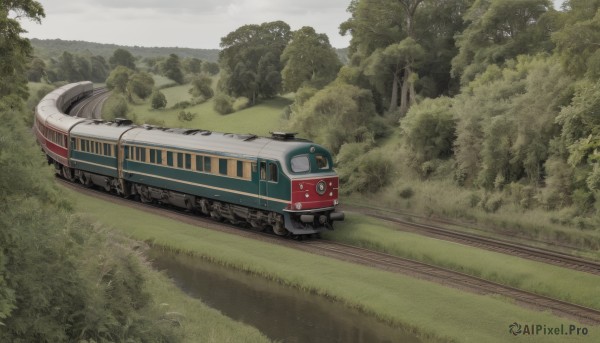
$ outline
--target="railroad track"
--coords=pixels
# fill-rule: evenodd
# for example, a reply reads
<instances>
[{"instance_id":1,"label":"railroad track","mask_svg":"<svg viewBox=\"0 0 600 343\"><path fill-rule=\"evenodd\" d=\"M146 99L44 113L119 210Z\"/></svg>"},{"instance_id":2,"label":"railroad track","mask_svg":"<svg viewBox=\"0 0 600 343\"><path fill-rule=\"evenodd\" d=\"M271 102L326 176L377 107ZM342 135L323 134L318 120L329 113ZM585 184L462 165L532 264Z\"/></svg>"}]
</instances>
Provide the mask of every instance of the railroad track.
<instances>
[{"instance_id":1,"label":"railroad track","mask_svg":"<svg viewBox=\"0 0 600 343\"><path fill-rule=\"evenodd\" d=\"M600 275L600 263L557 251L515 243L504 240L491 238L469 233L464 233L449 229L431 225L416 223L401 219L395 216L382 214L375 211L353 206L343 206L346 210L370 216L376 218L392 222L400 225L399 229L423 234L433 237L438 238L497 252L571 269L589 273L596 275Z\"/></svg>"},{"instance_id":2,"label":"railroad track","mask_svg":"<svg viewBox=\"0 0 600 343\"><path fill-rule=\"evenodd\" d=\"M583 323L595 325L600 324L600 310L590 308L496 283L458 272L416 261L375 251L325 240L317 240L299 241L287 239L260 232L248 230L228 224L215 222L214 220L170 208L124 199L116 195L74 184L57 177L58 182L73 190L115 203L151 213L160 215L192 225L201 225L202 227L288 247L303 251L379 269L390 272L404 274L479 294L492 295L500 295L514 300L521 305L540 310L549 310L559 316L575 319Z\"/></svg>"},{"instance_id":3,"label":"railroad track","mask_svg":"<svg viewBox=\"0 0 600 343\"><path fill-rule=\"evenodd\" d=\"M110 91L104 87L93 89L93 93L88 97L83 99L73 106L70 110L68 114L74 117L85 117L91 119L101 119L101 112L103 104L107 100L110 95Z\"/></svg>"}]
</instances>

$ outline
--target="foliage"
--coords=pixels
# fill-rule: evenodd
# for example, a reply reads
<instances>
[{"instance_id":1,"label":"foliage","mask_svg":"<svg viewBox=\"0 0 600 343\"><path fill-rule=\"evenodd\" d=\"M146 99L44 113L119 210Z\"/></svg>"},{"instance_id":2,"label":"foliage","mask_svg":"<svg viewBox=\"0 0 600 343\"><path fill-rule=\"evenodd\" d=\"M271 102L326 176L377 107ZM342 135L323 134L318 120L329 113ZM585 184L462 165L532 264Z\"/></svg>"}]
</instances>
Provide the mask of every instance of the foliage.
<instances>
[{"instance_id":1,"label":"foliage","mask_svg":"<svg viewBox=\"0 0 600 343\"><path fill-rule=\"evenodd\" d=\"M394 171L394 166L391 159L379 150L373 150L369 151L369 144L364 143L347 143L343 145L336 159L340 180L345 186L341 188L345 194L354 192L369 193L376 192L390 181Z\"/></svg>"},{"instance_id":2,"label":"foliage","mask_svg":"<svg viewBox=\"0 0 600 343\"><path fill-rule=\"evenodd\" d=\"M294 92L299 88L305 84L320 88L332 81L336 76L341 64L334 49L330 45L327 35L323 34L317 34L312 27L305 26L293 33L291 40L283 51L280 59L285 66L281 72L285 91Z\"/></svg>"},{"instance_id":3,"label":"foliage","mask_svg":"<svg viewBox=\"0 0 600 343\"><path fill-rule=\"evenodd\" d=\"M127 87L130 92L138 96L141 100L148 98L152 93L154 85L154 80L151 75L145 72L138 72L130 76Z\"/></svg>"},{"instance_id":4,"label":"foliage","mask_svg":"<svg viewBox=\"0 0 600 343\"><path fill-rule=\"evenodd\" d=\"M202 72L213 76L218 74L220 70L219 67L218 63L205 61L202 66Z\"/></svg>"},{"instance_id":5,"label":"foliage","mask_svg":"<svg viewBox=\"0 0 600 343\"><path fill-rule=\"evenodd\" d=\"M200 74L202 70L202 60L201 60L197 58L185 58L182 63L182 67L185 72L191 74Z\"/></svg>"},{"instance_id":6,"label":"foliage","mask_svg":"<svg viewBox=\"0 0 600 343\"><path fill-rule=\"evenodd\" d=\"M234 99L226 94L222 93L218 93L214 98L214 110L221 114L228 114L233 112L233 105Z\"/></svg>"},{"instance_id":7,"label":"foliage","mask_svg":"<svg viewBox=\"0 0 600 343\"><path fill-rule=\"evenodd\" d=\"M178 120L182 122L188 121L188 122L193 120L196 116L196 114L188 111L180 111L178 115Z\"/></svg>"},{"instance_id":8,"label":"foliage","mask_svg":"<svg viewBox=\"0 0 600 343\"><path fill-rule=\"evenodd\" d=\"M319 91L299 106L295 106L292 111L290 122L291 129L298 132L305 137L323 144L336 154L344 143L363 142L371 142L375 138L380 136L384 133L377 129L375 109L373 105L371 92L348 84L334 83Z\"/></svg>"},{"instance_id":9,"label":"foliage","mask_svg":"<svg viewBox=\"0 0 600 343\"><path fill-rule=\"evenodd\" d=\"M246 108L250 105L250 101L248 98L242 97L240 97L236 99L232 105L234 113L235 112L242 110Z\"/></svg>"},{"instance_id":10,"label":"foliage","mask_svg":"<svg viewBox=\"0 0 600 343\"><path fill-rule=\"evenodd\" d=\"M491 64L500 64L521 54L534 54L538 52L551 51L550 37L547 28L550 24L544 14L551 10L551 2L547 0L521 0L515 1L493 0L476 0L466 13L464 19L468 24L467 28L457 36L458 53L452 60L452 75L460 78L463 85L474 79L475 75L482 72Z\"/></svg>"},{"instance_id":11,"label":"foliage","mask_svg":"<svg viewBox=\"0 0 600 343\"><path fill-rule=\"evenodd\" d=\"M105 104L103 108L103 117L107 120L113 120L117 118L127 118L127 113L129 112L129 108L127 99L122 95L116 94L112 94Z\"/></svg>"},{"instance_id":12,"label":"foliage","mask_svg":"<svg viewBox=\"0 0 600 343\"><path fill-rule=\"evenodd\" d=\"M27 94L25 73L27 69L27 60L32 54L32 48L28 40L20 36L24 32L18 20L20 18L26 18L39 23L45 15L43 8L39 2L30 0L16 0L18 1L0 2L0 51L2 51L2 57L0 60L0 98L7 96L11 94L15 94L21 98L26 100Z\"/></svg>"},{"instance_id":13,"label":"foliage","mask_svg":"<svg viewBox=\"0 0 600 343\"><path fill-rule=\"evenodd\" d=\"M170 54L169 56L162 66L161 71L163 75L171 79L179 84L183 84L184 80L183 74L181 68L181 63L179 57L175 54Z\"/></svg>"},{"instance_id":14,"label":"foliage","mask_svg":"<svg viewBox=\"0 0 600 343\"><path fill-rule=\"evenodd\" d=\"M131 53L128 50L121 48L115 50L111 57L109 59L109 63L112 69L119 67L117 66L122 66L132 70L136 70L135 63L135 59Z\"/></svg>"},{"instance_id":15,"label":"foliage","mask_svg":"<svg viewBox=\"0 0 600 343\"><path fill-rule=\"evenodd\" d=\"M152 93L151 100L151 107L154 109L158 109L165 108L167 104L167 100L165 96L161 91L157 90L156 90Z\"/></svg>"},{"instance_id":16,"label":"foliage","mask_svg":"<svg viewBox=\"0 0 600 343\"><path fill-rule=\"evenodd\" d=\"M281 21L253 25L245 25L230 33L221 39L220 45L222 49L219 56L219 62L221 70L220 90L234 97L244 96L251 99L252 105L256 103L257 97L269 98L275 96L281 89L281 67L280 56L291 37L290 26Z\"/></svg>"},{"instance_id":17,"label":"foliage","mask_svg":"<svg viewBox=\"0 0 600 343\"><path fill-rule=\"evenodd\" d=\"M122 66L118 66L112 71L106 81L106 85L109 90L112 90L118 93L126 93L128 89L127 88L129 81L130 77L134 72L130 69L126 67Z\"/></svg>"},{"instance_id":18,"label":"foliage","mask_svg":"<svg viewBox=\"0 0 600 343\"><path fill-rule=\"evenodd\" d=\"M192 88L190 88L189 92L193 97L197 97L206 100L210 99L214 96L214 92L212 88L212 78L205 74L201 74L193 79L191 82Z\"/></svg>"},{"instance_id":19,"label":"foliage","mask_svg":"<svg viewBox=\"0 0 600 343\"><path fill-rule=\"evenodd\" d=\"M27 73L27 80L31 82L41 82L42 79L46 77L46 66L45 62L41 59L37 58L33 58L29 64L29 65Z\"/></svg>"},{"instance_id":20,"label":"foliage","mask_svg":"<svg viewBox=\"0 0 600 343\"><path fill-rule=\"evenodd\" d=\"M419 104L412 107L407 114L406 118L401 121L401 127L415 165L419 170L423 163L433 160L448 158L453 155L453 147L456 136L456 121L452 107L452 100L448 98L443 97L436 99L428 99Z\"/></svg>"}]
</instances>

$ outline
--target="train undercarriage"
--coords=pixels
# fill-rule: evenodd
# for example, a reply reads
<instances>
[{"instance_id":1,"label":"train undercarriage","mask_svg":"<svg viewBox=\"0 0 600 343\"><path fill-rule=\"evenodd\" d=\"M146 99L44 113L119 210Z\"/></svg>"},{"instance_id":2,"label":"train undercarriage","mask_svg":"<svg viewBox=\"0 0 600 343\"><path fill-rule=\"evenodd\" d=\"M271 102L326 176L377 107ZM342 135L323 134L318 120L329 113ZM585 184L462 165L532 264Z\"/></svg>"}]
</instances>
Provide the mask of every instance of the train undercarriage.
<instances>
[{"instance_id":1,"label":"train undercarriage","mask_svg":"<svg viewBox=\"0 0 600 343\"><path fill-rule=\"evenodd\" d=\"M333 220L343 220L343 214L333 212L333 209L300 214L296 213L278 213L270 211L265 211L218 201L197 196L130 182L121 179L100 175L63 166L49 158L49 164L54 164L57 174L71 182L77 182L87 187L97 186L107 192L112 192L126 198L135 197L144 203L155 203L172 206L195 213L199 213L212 218L217 221L227 221L235 225L245 224L254 230L261 231L271 231L277 235L299 237L320 233L326 229L333 230ZM333 217L337 215L342 218Z\"/></svg>"}]
</instances>

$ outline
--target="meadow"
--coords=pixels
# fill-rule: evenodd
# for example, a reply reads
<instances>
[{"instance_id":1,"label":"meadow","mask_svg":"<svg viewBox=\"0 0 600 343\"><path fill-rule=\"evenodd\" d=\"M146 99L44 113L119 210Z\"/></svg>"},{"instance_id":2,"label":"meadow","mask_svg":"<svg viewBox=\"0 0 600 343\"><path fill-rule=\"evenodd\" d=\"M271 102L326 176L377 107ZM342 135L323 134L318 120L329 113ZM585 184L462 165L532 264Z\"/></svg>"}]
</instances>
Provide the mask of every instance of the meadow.
<instances>
[{"instance_id":1,"label":"meadow","mask_svg":"<svg viewBox=\"0 0 600 343\"><path fill-rule=\"evenodd\" d=\"M184 253L228 267L248 272L300 290L326 297L373 315L382 320L415 333L426 340L439 341L466 341L505 342L508 336L508 325L515 321L543 323L549 326L572 322L556 317L549 313L533 311L513 304L509 300L499 297L475 295L429 282L310 254L279 246L193 226L129 208L123 208L117 205L65 190L75 204L77 210L125 235L175 252ZM381 225L358 221L354 224L340 226L336 232L347 230L352 231L351 225L355 225L367 230L384 230ZM575 337L560 338L544 337L544 341L566 342L575 341ZM591 335L597 328L590 328Z\"/></svg>"}]
</instances>

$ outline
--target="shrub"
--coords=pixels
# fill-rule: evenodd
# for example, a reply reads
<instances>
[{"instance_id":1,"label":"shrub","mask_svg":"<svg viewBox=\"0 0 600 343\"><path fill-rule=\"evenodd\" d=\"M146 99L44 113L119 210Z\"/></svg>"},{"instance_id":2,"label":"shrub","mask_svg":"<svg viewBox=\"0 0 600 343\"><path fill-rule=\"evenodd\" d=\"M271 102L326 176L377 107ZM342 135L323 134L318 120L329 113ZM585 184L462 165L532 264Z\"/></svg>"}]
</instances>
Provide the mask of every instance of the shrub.
<instances>
[{"instance_id":1,"label":"shrub","mask_svg":"<svg viewBox=\"0 0 600 343\"><path fill-rule=\"evenodd\" d=\"M180 101L182 102L178 102L171 107L174 109L185 109L192 106L191 102L187 101Z\"/></svg>"},{"instance_id":2,"label":"shrub","mask_svg":"<svg viewBox=\"0 0 600 343\"><path fill-rule=\"evenodd\" d=\"M399 196L404 199L407 199L411 198L414 194L414 190L409 186L405 187L403 187L398 193Z\"/></svg>"},{"instance_id":3,"label":"shrub","mask_svg":"<svg viewBox=\"0 0 600 343\"><path fill-rule=\"evenodd\" d=\"M248 107L250 103L249 99L246 97L238 97L234 102L232 106L233 107L233 111L236 112L244 109Z\"/></svg>"},{"instance_id":4,"label":"shrub","mask_svg":"<svg viewBox=\"0 0 600 343\"><path fill-rule=\"evenodd\" d=\"M214 110L223 115L228 114L233 112L233 100L229 95L222 93L220 93L214 97Z\"/></svg>"},{"instance_id":5,"label":"shrub","mask_svg":"<svg viewBox=\"0 0 600 343\"><path fill-rule=\"evenodd\" d=\"M183 122L186 121L191 121L195 118L196 114L194 113L184 111L180 111L178 116L178 120Z\"/></svg>"},{"instance_id":6,"label":"shrub","mask_svg":"<svg viewBox=\"0 0 600 343\"><path fill-rule=\"evenodd\" d=\"M126 99L123 95L112 95L109 99L104 107L103 112L105 120L113 120L116 118L126 118L129 110L128 103Z\"/></svg>"},{"instance_id":7,"label":"shrub","mask_svg":"<svg viewBox=\"0 0 600 343\"><path fill-rule=\"evenodd\" d=\"M166 98L164 94L158 90L157 90L155 91L154 91L151 97L151 107L154 109L166 108L167 102Z\"/></svg>"}]
</instances>

